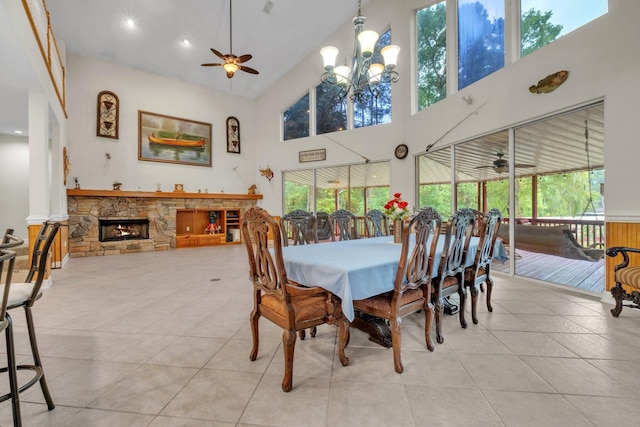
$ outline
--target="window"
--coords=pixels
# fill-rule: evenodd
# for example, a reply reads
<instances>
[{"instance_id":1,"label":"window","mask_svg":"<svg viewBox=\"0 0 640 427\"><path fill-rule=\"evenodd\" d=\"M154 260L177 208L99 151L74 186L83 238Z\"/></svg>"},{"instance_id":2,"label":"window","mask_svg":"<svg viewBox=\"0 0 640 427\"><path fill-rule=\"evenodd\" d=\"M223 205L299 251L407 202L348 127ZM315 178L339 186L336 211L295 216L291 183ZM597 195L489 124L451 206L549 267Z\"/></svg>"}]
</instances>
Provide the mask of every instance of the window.
<instances>
[{"instance_id":1,"label":"window","mask_svg":"<svg viewBox=\"0 0 640 427\"><path fill-rule=\"evenodd\" d=\"M445 0L436 4L418 11L416 15L417 29L417 49L418 111L423 109L446 97L446 11Z\"/></svg>"},{"instance_id":2,"label":"window","mask_svg":"<svg viewBox=\"0 0 640 427\"><path fill-rule=\"evenodd\" d=\"M608 9L607 0L583 0L578 4L571 2L561 2L553 0L521 0L521 56L524 56L589 22L606 13Z\"/></svg>"},{"instance_id":3,"label":"window","mask_svg":"<svg viewBox=\"0 0 640 427\"><path fill-rule=\"evenodd\" d=\"M297 209L308 211L313 211L313 170L304 170L302 171L284 172L283 177L285 198L283 198L284 204L284 213Z\"/></svg>"},{"instance_id":4,"label":"window","mask_svg":"<svg viewBox=\"0 0 640 427\"><path fill-rule=\"evenodd\" d=\"M302 98L284 112L283 119L283 139L287 140L305 137L309 137L309 93L307 92Z\"/></svg>"},{"instance_id":5,"label":"window","mask_svg":"<svg viewBox=\"0 0 640 427\"><path fill-rule=\"evenodd\" d=\"M348 165L284 172L283 207L285 213L296 208L311 211L322 212L331 213L338 209L347 209L362 218L369 209L377 209L382 210L384 205L389 200L389 161L385 162L372 162L364 164Z\"/></svg>"},{"instance_id":6,"label":"window","mask_svg":"<svg viewBox=\"0 0 640 427\"><path fill-rule=\"evenodd\" d=\"M356 128L374 125L387 123L391 122L391 83L379 83L376 88L379 95L378 97L371 96L367 101L354 101L354 127ZM384 59L381 54L380 50L391 43L391 31L389 30L380 36L376 44L372 58L371 63L375 63L384 64Z\"/></svg>"},{"instance_id":7,"label":"window","mask_svg":"<svg viewBox=\"0 0 640 427\"><path fill-rule=\"evenodd\" d=\"M441 216L446 221L452 213L451 170L451 147L446 148L430 152L417 158L417 171L419 179L418 198L418 208L429 206L435 209Z\"/></svg>"},{"instance_id":8,"label":"window","mask_svg":"<svg viewBox=\"0 0 640 427\"><path fill-rule=\"evenodd\" d=\"M461 89L504 67L504 0L458 0L458 53L459 57L458 70L458 88Z\"/></svg>"},{"instance_id":9,"label":"window","mask_svg":"<svg viewBox=\"0 0 640 427\"><path fill-rule=\"evenodd\" d=\"M343 130L347 129L346 99L339 97L340 91L339 86L326 83L322 83L316 87L316 135Z\"/></svg>"}]
</instances>

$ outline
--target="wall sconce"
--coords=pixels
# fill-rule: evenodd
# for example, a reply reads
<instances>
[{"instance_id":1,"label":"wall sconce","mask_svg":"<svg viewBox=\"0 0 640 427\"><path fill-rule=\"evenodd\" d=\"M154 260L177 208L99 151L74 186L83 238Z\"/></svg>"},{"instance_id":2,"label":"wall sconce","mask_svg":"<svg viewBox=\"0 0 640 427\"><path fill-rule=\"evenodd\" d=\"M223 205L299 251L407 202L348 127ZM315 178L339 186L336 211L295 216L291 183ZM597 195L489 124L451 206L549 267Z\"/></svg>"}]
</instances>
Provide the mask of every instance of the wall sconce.
<instances>
[{"instance_id":1,"label":"wall sconce","mask_svg":"<svg viewBox=\"0 0 640 427\"><path fill-rule=\"evenodd\" d=\"M269 166L265 167L267 168L260 168L258 169L262 176L263 176L269 180L270 182L274 175L274 174L272 170L271 170Z\"/></svg>"}]
</instances>

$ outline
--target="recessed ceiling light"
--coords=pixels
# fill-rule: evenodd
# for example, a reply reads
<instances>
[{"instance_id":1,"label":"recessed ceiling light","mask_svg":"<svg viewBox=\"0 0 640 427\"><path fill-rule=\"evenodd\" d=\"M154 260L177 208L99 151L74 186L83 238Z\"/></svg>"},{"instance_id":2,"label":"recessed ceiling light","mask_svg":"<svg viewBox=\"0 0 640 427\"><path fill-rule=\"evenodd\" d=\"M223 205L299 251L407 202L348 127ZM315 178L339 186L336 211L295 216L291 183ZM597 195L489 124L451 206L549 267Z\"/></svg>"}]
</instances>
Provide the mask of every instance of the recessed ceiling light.
<instances>
[{"instance_id":1,"label":"recessed ceiling light","mask_svg":"<svg viewBox=\"0 0 640 427\"><path fill-rule=\"evenodd\" d=\"M190 46L191 44L190 40L187 38L183 38L185 39L182 39L181 43L185 46Z\"/></svg>"},{"instance_id":2,"label":"recessed ceiling light","mask_svg":"<svg viewBox=\"0 0 640 427\"><path fill-rule=\"evenodd\" d=\"M23 131L19 130L14 130L13 132L16 134L23 134Z\"/></svg>"},{"instance_id":3,"label":"recessed ceiling light","mask_svg":"<svg viewBox=\"0 0 640 427\"><path fill-rule=\"evenodd\" d=\"M132 18L128 18L126 19L125 20L125 24L127 27L132 29L135 28L136 24L134 20Z\"/></svg>"}]
</instances>

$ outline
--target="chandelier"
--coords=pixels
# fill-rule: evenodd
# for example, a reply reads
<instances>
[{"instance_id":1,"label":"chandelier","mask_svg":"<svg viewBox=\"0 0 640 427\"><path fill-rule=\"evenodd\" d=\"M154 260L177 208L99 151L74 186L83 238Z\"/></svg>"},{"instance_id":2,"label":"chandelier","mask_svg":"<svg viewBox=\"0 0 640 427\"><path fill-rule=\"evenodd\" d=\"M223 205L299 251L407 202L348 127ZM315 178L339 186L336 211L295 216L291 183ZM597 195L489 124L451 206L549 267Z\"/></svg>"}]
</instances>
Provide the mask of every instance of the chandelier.
<instances>
[{"instance_id":1,"label":"chandelier","mask_svg":"<svg viewBox=\"0 0 640 427\"><path fill-rule=\"evenodd\" d=\"M379 63L372 63L375 46L379 36L375 31L364 30L365 17L361 15L361 0L358 4L358 14L353 20L355 32L354 50L351 69L346 65L336 67L335 63L339 50L333 46L327 46L321 49L320 53L323 58L325 71L321 77L322 82L337 85L340 89L339 97L349 96L350 101L366 102L372 96L377 98L381 95L378 87L379 83L396 83L399 79L399 75L395 70L397 58L401 48L396 45L388 45L381 49L381 53L384 59L384 65Z\"/></svg>"}]
</instances>

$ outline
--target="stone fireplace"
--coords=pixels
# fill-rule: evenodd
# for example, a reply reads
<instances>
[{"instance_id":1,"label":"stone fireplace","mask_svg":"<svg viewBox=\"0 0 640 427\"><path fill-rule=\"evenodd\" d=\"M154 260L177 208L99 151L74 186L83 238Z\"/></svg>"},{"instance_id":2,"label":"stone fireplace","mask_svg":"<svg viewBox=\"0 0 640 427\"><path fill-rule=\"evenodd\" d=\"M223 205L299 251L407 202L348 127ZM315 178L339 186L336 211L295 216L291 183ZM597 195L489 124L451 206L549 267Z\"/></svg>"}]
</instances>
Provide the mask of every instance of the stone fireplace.
<instances>
[{"instance_id":1,"label":"stone fireplace","mask_svg":"<svg viewBox=\"0 0 640 427\"><path fill-rule=\"evenodd\" d=\"M112 190L99 190L67 189L67 196L69 219L69 233L68 237L70 257L78 257L160 251L176 249L176 211L185 209L212 210L221 209L238 209L240 216L261 199L262 195L163 192L147 192ZM119 239L110 239L116 234L120 234ZM148 238L141 238L133 234L139 234Z\"/></svg>"}]
</instances>

